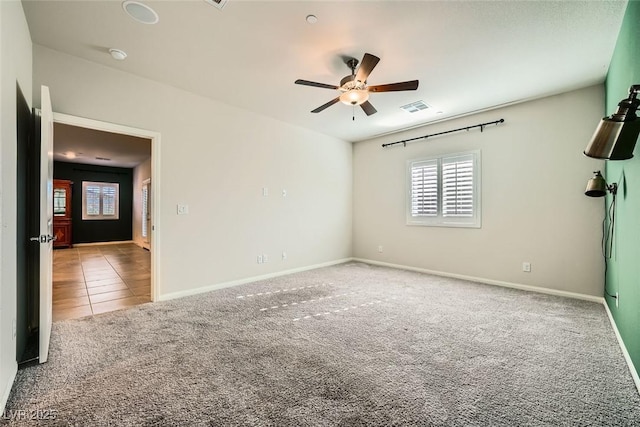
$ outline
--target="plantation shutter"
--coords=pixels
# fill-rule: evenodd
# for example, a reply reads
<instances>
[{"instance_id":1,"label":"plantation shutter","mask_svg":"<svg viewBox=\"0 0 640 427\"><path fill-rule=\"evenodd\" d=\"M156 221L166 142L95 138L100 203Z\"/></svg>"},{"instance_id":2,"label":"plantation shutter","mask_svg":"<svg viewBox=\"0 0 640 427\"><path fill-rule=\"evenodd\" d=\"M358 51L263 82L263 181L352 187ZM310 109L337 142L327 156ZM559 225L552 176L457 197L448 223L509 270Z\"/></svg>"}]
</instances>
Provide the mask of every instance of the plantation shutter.
<instances>
[{"instance_id":1,"label":"plantation shutter","mask_svg":"<svg viewBox=\"0 0 640 427\"><path fill-rule=\"evenodd\" d=\"M473 217L474 213L474 159L472 154L445 158L442 159L442 213L443 217Z\"/></svg>"},{"instance_id":2,"label":"plantation shutter","mask_svg":"<svg viewBox=\"0 0 640 427\"><path fill-rule=\"evenodd\" d=\"M90 185L85 188L86 200L86 215L100 215L100 198L101 186Z\"/></svg>"},{"instance_id":3,"label":"plantation shutter","mask_svg":"<svg viewBox=\"0 0 640 427\"><path fill-rule=\"evenodd\" d=\"M109 183L82 181L82 220L114 220L119 218L119 183Z\"/></svg>"},{"instance_id":4,"label":"plantation shutter","mask_svg":"<svg viewBox=\"0 0 640 427\"><path fill-rule=\"evenodd\" d=\"M148 212L148 185L145 184L142 189L142 231L141 233L142 237L147 237L148 232L147 228Z\"/></svg>"},{"instance_id":5,"label":"plantation shutter","mask_svg":"<svg viewBox=\"0 0 640 427\"><path fill-rule=\"evenodd\" d=\"M411 168L411 217L422 217L437 216L438 212L438 163L436 159L429 161L421 161L412 163Z\"/></svg>"},{"instance_id":6,"label":"plantation shutter","mask_svg":"<svg viewBox=\"0 0 640 427\"><path fill-rule=\"evenodd\" d=\"M102 214L105 216L114 216L116 213L116 186L111 186L105 185L102 187L103 199L102 197L103 203L103 210Z\"/></svg>"}]
</instances>

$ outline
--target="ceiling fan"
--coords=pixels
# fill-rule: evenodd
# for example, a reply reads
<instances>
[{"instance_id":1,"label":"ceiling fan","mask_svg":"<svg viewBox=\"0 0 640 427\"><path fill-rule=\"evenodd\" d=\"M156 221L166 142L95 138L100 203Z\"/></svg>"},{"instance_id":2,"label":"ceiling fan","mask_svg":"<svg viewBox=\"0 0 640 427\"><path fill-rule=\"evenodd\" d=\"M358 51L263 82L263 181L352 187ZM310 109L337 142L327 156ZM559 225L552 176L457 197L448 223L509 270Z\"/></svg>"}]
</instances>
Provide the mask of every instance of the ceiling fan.
<instances>
[{"instance_id":1,"label":"ceiling fan","mask_svg":"<svg viewBox=\"0 0 640 427\"><path fill-rule=\"evenodd\" d=\"M314 113L318 113L340 101L347 105L359 105L368 116L378 112L368 100L370 92L383 92L416 90L420 81L416 80L403 82L370 86L367 85L367 79L372 71L381 59L373 55L366 52L357 70L358 60L354 58L347 59L346 64L351 68L351 74L342 79L339 86L299 79L295 81L295 84L338 90L342 93L337 97L310 112Z\"/></svg>"}]
</instances>

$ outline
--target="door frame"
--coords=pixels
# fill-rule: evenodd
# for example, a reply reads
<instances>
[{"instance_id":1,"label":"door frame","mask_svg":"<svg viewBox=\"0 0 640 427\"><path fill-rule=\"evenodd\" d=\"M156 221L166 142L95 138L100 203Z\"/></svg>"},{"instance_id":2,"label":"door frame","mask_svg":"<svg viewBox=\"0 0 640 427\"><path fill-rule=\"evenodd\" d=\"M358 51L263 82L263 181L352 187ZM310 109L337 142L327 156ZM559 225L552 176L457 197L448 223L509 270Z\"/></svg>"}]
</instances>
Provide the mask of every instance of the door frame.
<instances>
[{"instance_id":1,"label":"door frame","mask_svg":"<svg viewBox=\"0 0 640 427\"><path fill-rule=\"evenodd\" d=\"M151 180L154 184L155 195L152 197L150 210L151 214L151 254L151 299L154 303L159 299L161 284L159 270L159 264L161 248L160 225L161 221L160 212L160 155L161 135L159 132L148 130L107 122L54 112L53 115L54 123L58 123L119 134L144 138L151 140Z\"/></svg>"}]
</instances>

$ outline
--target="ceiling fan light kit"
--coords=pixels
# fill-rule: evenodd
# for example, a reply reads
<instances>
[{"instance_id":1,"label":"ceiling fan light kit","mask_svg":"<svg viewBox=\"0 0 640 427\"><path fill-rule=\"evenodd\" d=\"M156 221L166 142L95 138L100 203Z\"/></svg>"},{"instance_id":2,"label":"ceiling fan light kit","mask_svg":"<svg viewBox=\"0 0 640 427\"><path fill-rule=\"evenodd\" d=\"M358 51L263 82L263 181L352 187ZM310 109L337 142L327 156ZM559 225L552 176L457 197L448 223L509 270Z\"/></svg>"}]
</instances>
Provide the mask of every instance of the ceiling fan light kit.
<instances>
[{"instance_id":1,"label":"ceiling fan light kit","mask_svg":"<svg viewBox=\"0 0 640 427\"><path fill-rule=\"evenodd\" d=\"M365 53L360 66L356 69L358 65L358 59L352 58L346 62L351 70L351 74L342 79L339 86L299 79L294 82L297 84L322 88L338 90L342 92L339 96L317 108L311 111L313 113L318 113L339 101L347 105L354 106L359 105L367 116L374 114L378 112L368 100L370 92L383 92L417 90L419 84L418 80L396 83L372 86L367 86L367 80L371 72L381 59L369 53Z\"/></svg>"},{"instance_id":2,"label":"ceiling fan light kit","mask_svg":"<svg viewBox=\"0 0 640 427\"><path fill-rule=\"evenodd\" d=\"M361 89L350 89L345 91L341 94L339 98L341 102L347 105L360 105L367 101L369 97L368 91Z\"/></svg>"}]
</instances>

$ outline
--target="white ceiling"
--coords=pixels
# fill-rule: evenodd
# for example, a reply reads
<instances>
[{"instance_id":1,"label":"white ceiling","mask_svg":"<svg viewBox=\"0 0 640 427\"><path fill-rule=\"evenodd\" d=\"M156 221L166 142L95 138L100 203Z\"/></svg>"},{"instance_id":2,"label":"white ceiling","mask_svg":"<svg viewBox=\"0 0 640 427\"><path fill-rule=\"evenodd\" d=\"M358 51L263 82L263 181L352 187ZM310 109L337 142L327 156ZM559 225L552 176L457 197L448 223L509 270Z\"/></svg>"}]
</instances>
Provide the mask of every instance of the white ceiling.
<instances>
[{"instance_id":1,"label":"white ceiling","mask_svg":"<svg viewBox=\"0 0 640 427\"><path fill-rule=\"evenodd\" d=\"M138 24L123 11L120 1L40 1L22 0L34 43L187 90L222 102L349 141L355 141L489 108L557 93L602 82L606 74L627 1L259 1L230 0L221 11L202 0L144 1L158 12L161 21L155 25ZM421 82L417 92L372 93L370 100L379 113L368 117L358 108L352 122L352 107L339 103L316 115L309 112L338 95L332 90L295 85L296 78L337 85L349 72L343 57L361 58L366 51L382 59L367 81L373 85L417 79ZM421 99L434 108L411 114L398 107ZM107 52L112 47L126 51L129 57L123 62L114 61ZM311 26L304 20L309 13L318 16L319 22Z\"/></svg>"},{"instance_id":2,"label":"white ceiling","mask_svg":"<svg viewBox=\"0 0 640 427\"><path fill-rule=\"evenodd\" d=\"M151 154L151 141L148 139L67 125L68 124L54 123L54 160L67 162L118 167L132 168L150 158ZM74 156L69 156L70 152Z\"/></svg>"}]
</instances>

